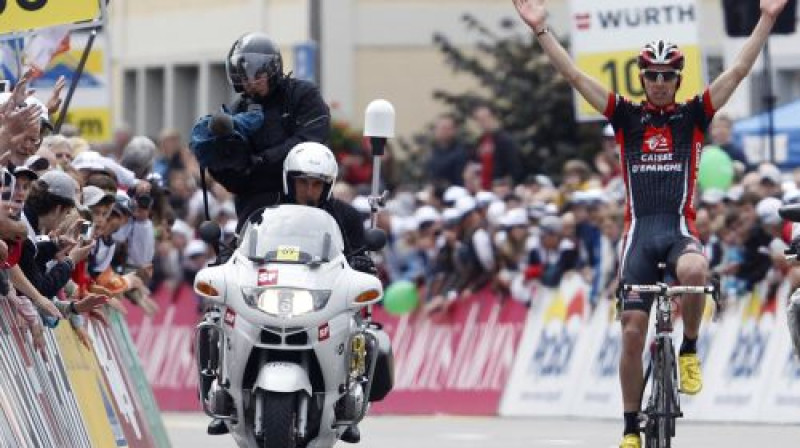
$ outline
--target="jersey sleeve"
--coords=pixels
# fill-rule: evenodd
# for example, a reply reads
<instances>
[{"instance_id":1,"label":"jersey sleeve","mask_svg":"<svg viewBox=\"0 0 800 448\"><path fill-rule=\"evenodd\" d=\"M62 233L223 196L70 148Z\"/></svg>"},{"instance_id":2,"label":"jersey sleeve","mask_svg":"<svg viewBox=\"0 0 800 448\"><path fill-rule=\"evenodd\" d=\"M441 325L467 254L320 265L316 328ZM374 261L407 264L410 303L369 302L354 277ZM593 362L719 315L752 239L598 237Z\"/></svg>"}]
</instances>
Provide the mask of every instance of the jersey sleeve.
<instances>
[{"instance_id":1,"label":"jersey sleeve","mask_svg":"<svg viewBox=\"0 0 800 448\"><path fill-rule=\"evenodd\" d=\"M623 127L622 125L625 118L631 114L633 106L626 98L618 94L613 93L609 93L606 108L603 114L612 125L616 132Z\"/></svg>"},{"instance_id":2,"label":"jersey sleeve","mask_svg":"<svg viewBox=\"0 0 800 448\"><path fill-rule=\"evenodd\" d=\"M711 102L710 92L707 87L706 90L701 94L694 97L687 102L687 106L689 114L693 122L701 131L705 132L708 128L716 112Z\"/></svg>"}]
</instances>

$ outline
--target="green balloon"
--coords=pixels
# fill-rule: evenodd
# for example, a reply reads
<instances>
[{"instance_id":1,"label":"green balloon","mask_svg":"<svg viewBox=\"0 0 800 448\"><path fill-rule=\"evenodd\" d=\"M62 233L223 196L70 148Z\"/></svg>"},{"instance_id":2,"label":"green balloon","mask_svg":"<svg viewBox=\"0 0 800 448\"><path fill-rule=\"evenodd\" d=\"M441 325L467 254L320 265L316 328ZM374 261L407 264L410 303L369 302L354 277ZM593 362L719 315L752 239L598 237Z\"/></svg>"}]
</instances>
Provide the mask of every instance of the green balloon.
<instances>
[{"instance_id":1,"label":"green balloon","mask_svg":"<svg viewBox=\"0 0 800 448\"><path fill-rule=\"evenodd\" d=\"M403 315L412 311L417 307L419 300L417 288L415 284L409 281L404 280L392 283L385 291L383 301L384 308L389 314L398 315Z\"/></svg>"},{"instance_id":2,"label":"green balloon","mask_svg":"<svg viewBox=\"0 0 800 448\"><path fill-rule=\"evenodd\" d=\"M714 189L726 190L731 186L734 176L733 160L720 147L710 145L703 149L700 162L698 178L701 190Z\"/></svg>"}]
</instances>

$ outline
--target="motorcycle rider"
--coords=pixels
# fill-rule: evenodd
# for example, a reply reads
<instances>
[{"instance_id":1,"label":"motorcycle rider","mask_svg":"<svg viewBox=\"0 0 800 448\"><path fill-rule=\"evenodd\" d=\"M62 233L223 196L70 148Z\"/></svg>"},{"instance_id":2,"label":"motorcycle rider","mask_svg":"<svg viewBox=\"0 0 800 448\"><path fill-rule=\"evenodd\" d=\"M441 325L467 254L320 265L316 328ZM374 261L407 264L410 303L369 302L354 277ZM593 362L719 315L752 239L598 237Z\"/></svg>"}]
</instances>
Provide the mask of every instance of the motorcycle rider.
<instances>
[{"instance_id":1,"label":"motorcycle rider","mask_svg":"<svg viewBox=\"0 0 800 448\"><path fill-rule=\"evenodd\" d=\"M285 157L294 146L305 141L326 142L330 134L330 112L317 87L309 81L291 78L291 74L284 74L281 54L275 43L264 33L252 32L241 36L232 46L226 60L226 71L230 84L240 96L233 104L231 112L235 114L260 109L264 116L263 123L254 135L248 136L251 153L240 166L230 166L221 169L212 164L209 170L214 179L235 195L235 203L238 219L241 224L255 210L264 206L278 203L281 190L281 171Z\"/></svg>"},{"instance_id":2,"label":"motorcycle rider","mask_svg":"<svg viewBox=\"0 0 800 448\"><path fill-rule=\"evenodd\" d=\"M314 142L305 142L297 145L289 152L283 164L282 178L283 182L283 194L280 202L286 204L297 204L320 208L328 212L336 221L342 231L345 253L348 263L353 269L375 275L376 271L374 264L366 252L363 223L360 213L348 203L332 197L332 190L338 174L338 165L335 157L329 148L322 144ZM360 432L357 425L352 425L341 435L341 440L348 443L358 443L360 439ZM223 434L228 432L228 428L221 419L214 419L209 425L208 434ZM251 215L250 221L257 221L262 217L257 211Z\"/></svg>"}]
</instances>

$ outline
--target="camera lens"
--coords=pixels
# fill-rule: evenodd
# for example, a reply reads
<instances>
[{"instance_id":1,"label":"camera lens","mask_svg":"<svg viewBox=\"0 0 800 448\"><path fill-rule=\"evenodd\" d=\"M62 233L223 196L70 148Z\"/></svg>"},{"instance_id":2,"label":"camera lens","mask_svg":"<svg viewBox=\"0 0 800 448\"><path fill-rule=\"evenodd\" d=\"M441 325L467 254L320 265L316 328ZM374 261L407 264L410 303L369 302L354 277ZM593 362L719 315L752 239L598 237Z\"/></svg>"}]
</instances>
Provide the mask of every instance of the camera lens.
<instances>
[{"instance_id":1,"label":"camera lens","mask_svg":"<svg viewBox=\"0 0 800 448\"><path fill-rule=\"evenodd\" d=\"M143 196L138 196L136 199L137 206L138 206L142 208L149 208L152 204L153 201L151 196L149 195L141 195Z\"/></svg>"}]
</instances>

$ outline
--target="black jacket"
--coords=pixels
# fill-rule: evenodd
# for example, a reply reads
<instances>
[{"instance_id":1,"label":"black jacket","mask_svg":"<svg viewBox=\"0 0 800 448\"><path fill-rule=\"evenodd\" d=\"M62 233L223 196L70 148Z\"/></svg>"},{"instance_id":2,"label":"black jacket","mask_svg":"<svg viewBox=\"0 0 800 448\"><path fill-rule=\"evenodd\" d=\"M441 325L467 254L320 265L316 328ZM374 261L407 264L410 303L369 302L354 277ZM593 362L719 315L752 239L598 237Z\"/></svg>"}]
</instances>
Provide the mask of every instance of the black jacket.
<instances>
[{"instance_id":1,"label":"black jacket","mask_svg":"<svg viewBox=\"0 0 800 448\"><path fill-rule=\"evenodd\" d=\"M74 267L71 261L67 260L56 262L48 272L45 265L52 259L53 260L58 248L51 242L43 242L36 244L27 237L24 242L19 262L19 266L31 283L44 297L52 298L69 282ZM34 230L38 232L38 217L31 210L25 207L25 215Z\"/></svg>"},{"instance_id":2,"label":"black jacket","mask_svg":"<svg viewBox=\"0 0 800 448\"><path fill-rule=\"evenodd\" d=\"M307 81L290 78L286 78L265 98L258 101L244 94L233 104L232 113L244 112L255 106L260 106L264 114L264 125L251 139L252 157L250 166L243 170L219 170L209 167L210 173L234 194L238 220L243 221L256 209L277 203L282 189L282 168L285 157L292 148L299 143L306 141L326 143L330 134L330 111L315 85Z\"/></svg>"},{"instance_id":3,"label":"black jacket","mask_svg":"<svg viewBox=\"0 0 800 448\"><path fill-rule=\"evenodd\" d=\"M467 154L463 145L458 140L454 140L446 147L433 143L432 150L427 165L427 174L430 181L439 181L444 180L450 185L463 185L463 172L467 159Z\"/></svg>"}]
</instances>

